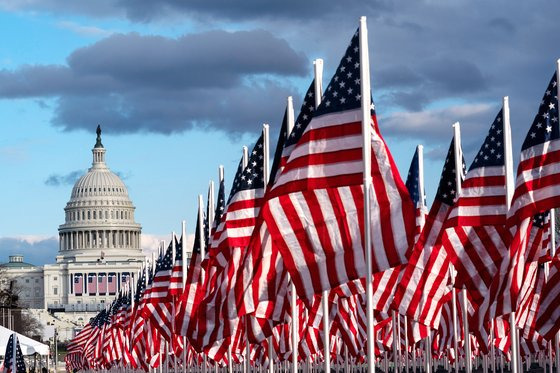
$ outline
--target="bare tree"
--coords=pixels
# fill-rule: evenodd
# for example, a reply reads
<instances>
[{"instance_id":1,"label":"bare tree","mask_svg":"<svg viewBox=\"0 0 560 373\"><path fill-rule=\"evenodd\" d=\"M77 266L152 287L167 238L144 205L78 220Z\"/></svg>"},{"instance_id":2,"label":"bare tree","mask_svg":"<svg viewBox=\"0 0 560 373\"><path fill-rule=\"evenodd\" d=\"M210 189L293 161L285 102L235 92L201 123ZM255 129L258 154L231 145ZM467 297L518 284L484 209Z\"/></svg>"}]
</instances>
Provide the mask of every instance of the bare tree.
<instances>
[{"instance_id":1,"label":"bare tree","mask_svg":"<svg viewBox=\"0 0 560 373\"><path fill-rule=\"evenodd\" d=\"M7 276L4 268L0 267L0 321L2 325L6 327L10 324L13 330L21 334L31 337L41 339L42 329L40 322L31 315L20 303L20 296L22 289L17 285L15 281ZM10 317L12 319L8 321Z\"/></svg>"}]
</instances>

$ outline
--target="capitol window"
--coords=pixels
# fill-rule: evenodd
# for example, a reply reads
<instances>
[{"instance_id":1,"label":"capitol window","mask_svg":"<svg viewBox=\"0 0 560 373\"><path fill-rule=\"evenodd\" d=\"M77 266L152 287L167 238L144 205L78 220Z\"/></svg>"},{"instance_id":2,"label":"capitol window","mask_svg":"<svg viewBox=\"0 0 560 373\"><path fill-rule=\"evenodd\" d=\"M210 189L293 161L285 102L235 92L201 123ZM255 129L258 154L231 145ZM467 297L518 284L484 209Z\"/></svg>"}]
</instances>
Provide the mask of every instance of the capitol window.
<instances>
[{"instance_id":1,"label":"capitol window","mask_svg":"<svg viewBox=\"0 0 560 373\"><path fill-rule=\"evenodd\" d=\"M58 295L58 288L56 287L53 288L53 293L54 295Z\"/></svg>"}]
</instances>

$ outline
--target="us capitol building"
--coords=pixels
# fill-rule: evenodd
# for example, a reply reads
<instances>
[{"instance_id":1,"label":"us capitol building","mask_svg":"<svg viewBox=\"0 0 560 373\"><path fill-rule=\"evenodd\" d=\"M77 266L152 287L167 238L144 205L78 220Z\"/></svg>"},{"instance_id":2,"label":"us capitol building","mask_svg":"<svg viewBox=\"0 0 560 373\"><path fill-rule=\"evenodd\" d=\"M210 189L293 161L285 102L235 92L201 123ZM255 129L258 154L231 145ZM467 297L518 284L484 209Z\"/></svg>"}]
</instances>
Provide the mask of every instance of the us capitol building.
<instances>
[{"instance_id":1,"label":"us capitol building","mask_svg":"<svg viewBox=\"0 0 560 373\"><path fill-rule=\"evenodd\" d=\"M105 160L106 150L101 141L101 130L98 125L96 143L92 150L93 156L92 166L75 184L65 208L65 222L59 226L59 251L54 264L49 264L42 267L26 263L21 255L11 255L8 263L0 265L5 274L0 286L8 286L10 281L18 293L20 306L27 308L46 326L56 327L61 339L68 339L111 301L130 279L135 277L145 257L141 250L141 225L135 222L134 217L135 208L129 197L127 189L122 180L108 168Z\"/></svg>"}]
</instances>

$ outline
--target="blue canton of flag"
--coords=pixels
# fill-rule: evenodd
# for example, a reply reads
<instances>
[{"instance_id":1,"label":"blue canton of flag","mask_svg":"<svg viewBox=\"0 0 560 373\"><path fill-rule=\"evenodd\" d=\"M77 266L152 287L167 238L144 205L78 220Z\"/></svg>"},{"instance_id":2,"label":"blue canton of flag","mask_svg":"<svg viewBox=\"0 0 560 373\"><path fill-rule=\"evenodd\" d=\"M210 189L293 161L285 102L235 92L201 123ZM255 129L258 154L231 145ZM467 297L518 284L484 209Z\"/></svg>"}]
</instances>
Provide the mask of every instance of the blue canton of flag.
<instances>
[{"instance_id":1,"label":"blue canton of flag","mask_svg":"<svg viewBox=\"0 0 560 373\"><path fill-rule=\"evenodd\" d=\"M160 255L160 256L156 264L155 274L159 273L157 272L166 271L171 271L172 267L173 260L172 257L172 243L170 243L163 256Z\"/></svg>"},{"instance_id":2,"label":"blue canton of flag","mask_svg":"<svg viewBox=\"0 0 560 373\"><path fill-rule=\"evenodd\" d=\"M324 114L349 110L361 108L361 90L360 67L359 44L359 32L356 31L334 76L328 86L324 94L321 104L317 109L316 117Z\"/></svg>"},{"instance_id":3,"label":"blue canton of flag","mask_svg":"<svg viewBox=\"0 0 560 373\"><path fill-rule=\"evenodd\" d=\"M197 221L195 231L195 235L193 249L193 253L195 253L199 254L201 251L201 244L199 235L200 223L200 219L197 213ZM205 235L208 231L207 226L207 219L205 215L203 218L203 228Z\"/></svg>"},{"instance_id":4,"label":"blue canton of flag","mask_svg":"<svg viewBox=\"0 0 560 373\"><path fill-rule=\"evenodd\" d=\"M313 113L315 109L315 94L314 92L315 80L313 80L307 90L301 107L300 112L294 123L294 127L286 139L286 146L295 145L299 140L307 127L313 116Z\"/></svg>"},{"instance_id":5,"label":"blue canton of flag","mask_svg":"<svg viewBox=\"0 0 560 373\"><path fill-rule=\"evenodd\" d=\"M551 211L547 211L542 213L536 214L533 218L532 226L539 228L543 228L547 219L549 218L550 212Z\"/></svg>"},{"instance_id":6,"label":"blue canton of flag","mask_svg":"<svg viewBox=\"0 0 560 373\"><path fill-rule=\"evenodd\" d=\"M212 231L210 234L212 235L216 228L218 227L222 220L223 215L225 212L226 205L225 196L225 189L224 180L222 180L219 187L217 203L215 211L214 220L212 223Z\"/></svg>"},{"instance_id":7,"label":"blue canton of flag","mask_svg":"<svg viewBox=\"0 0 560 373\"><path fill-rule=\"evenodd\" d=\"M4 373L26 373L26 368L21 349L16 333L13 333L10 337L6 349L4 363ZM14 339L16 344L15 349L15 357L14 354Z\"/></svg>"},{"instance_id":8,"label":"blue canton of flag","mask_svg":"<svg viewBox=\"0 0 560 373\"><path fill-rule=\"evenodd\" d=\"M137 283L136 290L134 294L134 302L137 306L142 298L146 285L146 279L145 270L142 270Z\"/></svg>"},{"instance_id":9,"label":"blue canton of flag","mask_svg":"<svg viewBox=\"0 0 560 373\"><path fill-rule=\"evenodd\" d=\"M262 133L248 158L247 166L242 170L241 163L235 176L228 201L228 205L236 194L241 191L246 190L264 188L264 177L263 170L264 154L263 137Z\"/></svg>"},{"instance_id":10,"label":"blue canton of flag","mask_svg":"<svg viewBox=\"0 0 560 373\"><path fill-rule=\"evenodd\" d=\"M504 158L503 129L503 110L500 110L490 128L490 130L486 138L469 169L469 171L478 168L494 166L504 166L505 162Z\"/></svg>"},{"instance_id":11,"label":"blue canton of flag","mask_svg":"<svg viewBox=\"0 0 560 373\"><path fill-rule=\"evenodd\" d=\"M408 190L412 200L415 206L418 206L420 202L420 196L422 192L420 191L419 176L420 176L419 171L419 163L418 150L416 150L409 169L406 182L406 186ZM425 196L424 197L423 205L426 205Z\"/></svg>"},{"instance_id":12,"label":"blue canton of flag","mask_svg":"<svg viewBox=\"0 0 560 373\"><path fill-rule=\"evenodd\" d=\"M453 205L454 201L457 196L456 185L455 157L454 148L455 139L453 138L448 151L438 187L435 198L436 199L448 205ZM464 178L464 171L466 168L464 160L462 158L462 165L463 171L461 177Z\"/></svg>"},{"instance_id":13,"label":"blue canton of flag","mask_svg":"<svg viewBox=\"0 0 560 373\"><path fill-rule=\"evenodd\" d=\"M535 145L544 143L544 142L560 138L560 129L558 123L558 106L557 89L556 72L552 78L546 90L540 105L538 113L535 117L531 127L521 149L525 150Z\"/></svg>"}]
</instances>

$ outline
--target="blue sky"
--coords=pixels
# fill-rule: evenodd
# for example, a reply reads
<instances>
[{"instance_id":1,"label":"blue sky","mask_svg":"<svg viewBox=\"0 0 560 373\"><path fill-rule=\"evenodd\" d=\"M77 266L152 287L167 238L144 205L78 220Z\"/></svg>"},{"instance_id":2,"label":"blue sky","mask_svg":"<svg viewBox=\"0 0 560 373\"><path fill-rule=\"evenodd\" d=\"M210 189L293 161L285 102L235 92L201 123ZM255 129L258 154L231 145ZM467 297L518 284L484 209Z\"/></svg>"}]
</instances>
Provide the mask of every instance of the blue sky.
<instances>
[{"instance_id":1,"label":"blue sky","mask_svg":"<svg viewBox=\"0 0 560 373\"><path fill-rule=\"evenodd\" d=\"M555 36L560 5L542 0L526 3L471 1L348 1L343 8L335 1L236 2L234 7L229 2L135 1L106 0L69 5L61 0L11 0L0 3L0 144L1 195L0 234L0 262L13 252L24 252L27 261L40 264L55 260L57 231L73 184L64 180L90 167L95 126L101 123L109 167L121 175L137 208L136 219L142 224L146 248L187 221L189 231L193 231L197 194L205 195L209 180L217 178L217 166L224 164L228 187L243 147L255 141L263 122L270 122L275 140L287 94L293 95L297 108L312 77L312 59L324 58L326 85L362 15L368 16L373 94L382 131L404 178L416 143L426 147L426 184L429 203L433 198L454 121L461 121L467 165L483 139L505 95L510 95L515 157L560 53Z\"/></svg>"}]
</instances>

